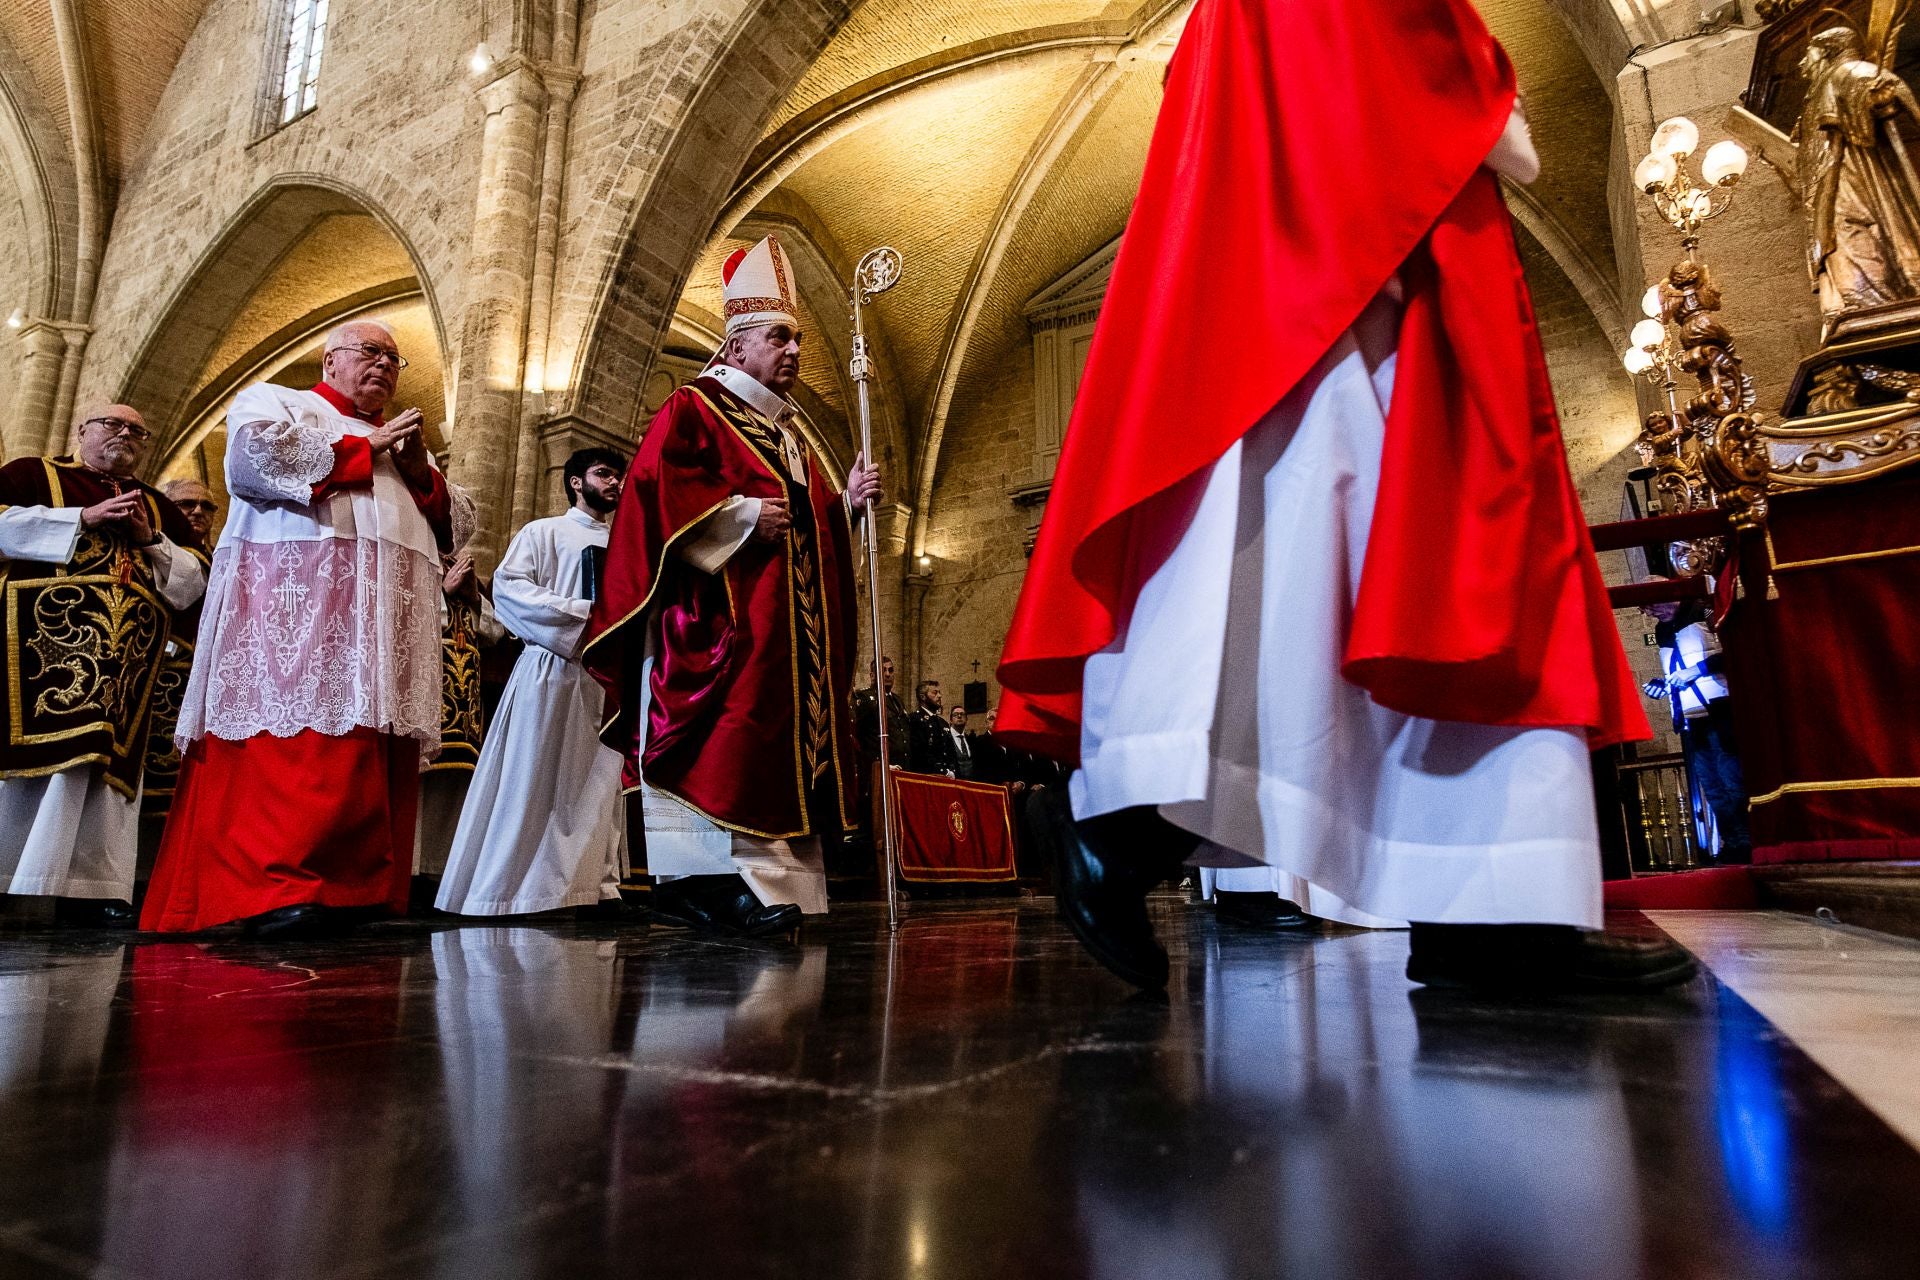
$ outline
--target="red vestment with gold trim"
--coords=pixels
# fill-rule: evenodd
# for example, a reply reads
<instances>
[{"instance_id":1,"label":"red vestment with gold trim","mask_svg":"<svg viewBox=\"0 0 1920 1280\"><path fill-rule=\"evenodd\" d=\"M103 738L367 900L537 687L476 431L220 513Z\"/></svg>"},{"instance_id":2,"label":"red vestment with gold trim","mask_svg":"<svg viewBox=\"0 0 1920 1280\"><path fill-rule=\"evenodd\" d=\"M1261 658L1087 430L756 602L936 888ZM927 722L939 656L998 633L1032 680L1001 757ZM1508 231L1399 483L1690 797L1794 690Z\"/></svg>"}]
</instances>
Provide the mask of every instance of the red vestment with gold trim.
<instances>
[{"instance_id":1,"label":"red vestment with gold trim","mask_svg":"<svg viewBox=\"0 0 1920 1280\"><path fill-rule=\"evenodd\" d=\"M710 377L676 390L654 417L633 463L612 526L604 584L590 620L582 660L608 693L609 718L601 737L626 758L629 790L639 777L723 827L751 836L786 839L816 833L821 823L811 804L822 788L840 799L833 826L853 825L856 765L848 712L856 631L851 529L846 504L808 453L805 488L792 482L782 462L777 428ZM734 497L788 499L794 526L777 544L750 538L715 574L702 572L673 554L709 517ZM639 723L642 666L650 641L656 654L647 724Z\"/></svg>"}]
</instances>

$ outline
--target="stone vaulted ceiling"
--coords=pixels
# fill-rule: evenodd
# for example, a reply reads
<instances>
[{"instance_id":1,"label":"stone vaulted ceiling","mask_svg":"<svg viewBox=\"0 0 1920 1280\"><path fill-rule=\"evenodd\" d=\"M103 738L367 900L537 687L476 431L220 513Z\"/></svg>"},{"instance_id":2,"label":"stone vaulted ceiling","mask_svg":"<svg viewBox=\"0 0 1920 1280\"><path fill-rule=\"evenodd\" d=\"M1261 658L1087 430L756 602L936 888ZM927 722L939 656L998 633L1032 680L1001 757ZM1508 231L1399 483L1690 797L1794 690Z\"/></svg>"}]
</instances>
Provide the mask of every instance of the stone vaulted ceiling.
<instances>
[{"instance_id":1,"label":"stone vaulted ceiling","mask_svg":"<svg viewBox=\"0 0 1920 1280\"><path fill-rule=\"evenodd\" d=\"M719 311L718 262L750 236L755 209L802 209L801 225L780 230L829 239L845 259L830 264L843 281L862 250L885 242L901 250L907 265L902 283L878 303L879 324L894 366L881 375L881 391L895 396L916 484L901 485L903 499L923 508L931 498L949 403L966 403L1028 336L1022 310L1029 298L1124 231L1160 97L1162 63L1188 6L1161 2L978 3L971 0L869 0L860 5L779 107L683 297L682 314L710 327ZM1606 195L1612 112L1608 95L1551 0L1477 0L1489 23L1513 57L1544 165L1541 180L1521 195L1528 232L1546 245L1534 285L1546 305L1574 291L1568 275L1610 282L1613 254ZM830 405L844 404L844 376L817 342L802 377ZM846 323L815 297L809 323ZM1390 180L1390 157L1380 157L1379 179Z\"/></svg>"}]
</instances>

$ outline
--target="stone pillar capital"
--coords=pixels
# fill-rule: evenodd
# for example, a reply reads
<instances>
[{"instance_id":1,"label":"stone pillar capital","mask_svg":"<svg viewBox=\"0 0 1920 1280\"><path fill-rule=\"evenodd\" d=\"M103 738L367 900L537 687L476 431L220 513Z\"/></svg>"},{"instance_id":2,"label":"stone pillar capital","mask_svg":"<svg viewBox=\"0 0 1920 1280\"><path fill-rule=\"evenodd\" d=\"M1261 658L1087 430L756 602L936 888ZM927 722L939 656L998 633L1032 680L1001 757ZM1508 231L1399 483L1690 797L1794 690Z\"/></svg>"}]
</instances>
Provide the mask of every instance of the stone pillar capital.
<instances>
[{"instance_id":1,"label":"stone pillar capital","mask_svg":"<svg viewBox=\"0 0 1920 1280\"><path fill-rule=\"evenodd\" d=\"M26 323L19 332L18 336L29 358L64 355L68 345L67 335L60 326L50 322L36 320Z\"/></svg>"},{"instance_id":2,"label":"stone pillar capital","mask_svg":"<svg viewBox=\"0 0 1920 1280\"><path fill-rule=\"evenodd\" d=\"M544 105L548 91L539 67L517 53L501 60L491 68L490 78L477 86L475 91L488 115L494 115L517 105L537 107Z\"/></svg>"}]
</instances>

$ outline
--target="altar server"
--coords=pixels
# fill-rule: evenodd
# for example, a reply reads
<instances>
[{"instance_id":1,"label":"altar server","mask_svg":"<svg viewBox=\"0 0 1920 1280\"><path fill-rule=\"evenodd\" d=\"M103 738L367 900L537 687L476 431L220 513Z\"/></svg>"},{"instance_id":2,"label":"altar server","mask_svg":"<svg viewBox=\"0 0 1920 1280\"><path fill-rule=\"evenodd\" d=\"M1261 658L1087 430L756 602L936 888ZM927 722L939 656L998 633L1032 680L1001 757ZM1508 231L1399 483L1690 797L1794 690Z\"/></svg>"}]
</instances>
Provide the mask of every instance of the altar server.
<instances>
[{"instance_id":1,"label":"altar server","mask_svg":"<svg viewBox=\"0 0 1920 1280\"><path fill-rule=\"evenodd\" d=\"M599 558L608 544L607 518L619 502L625 461L607 448L588 448L572 453L562 472L571 505L561 516L532 521L515 535L493 577L493 607L504 627L526 643L493 718L469 786L435 904L443 911L476 916L522 914L617 900L626 846L620 755L598 739L605 697L577 658L596 587Z\"/></svg>"}]
</instances>

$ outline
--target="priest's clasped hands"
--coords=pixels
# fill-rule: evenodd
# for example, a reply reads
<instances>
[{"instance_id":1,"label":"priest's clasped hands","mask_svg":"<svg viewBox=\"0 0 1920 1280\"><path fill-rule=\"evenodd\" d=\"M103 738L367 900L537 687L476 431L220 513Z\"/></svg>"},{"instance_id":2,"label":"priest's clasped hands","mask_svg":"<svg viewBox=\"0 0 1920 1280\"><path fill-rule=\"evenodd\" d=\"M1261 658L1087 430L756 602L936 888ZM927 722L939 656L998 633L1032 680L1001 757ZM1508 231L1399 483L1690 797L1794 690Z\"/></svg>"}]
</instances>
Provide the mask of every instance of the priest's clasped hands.
<instances>
[{"instance_id":1,"label":"priest's clasped hands","mask_svg":"<svg viewBox=\"0 0 1920 1280\"><path fill-rule=\"evenodd\" d=\"M413 447L418 441L424 422L422 411L412 407L370 433L368 439L371 454L376 458L385 453L389 454L403 477L416 487L421 487L428 481L430 471L424 447Z\"/></svg>"},{"instance_id":2,"label":"priest's clasped hands","mask_svg":"<svg viewBox=\"0 0 1920 1280\"><path fill-rule=\"evenodd\" d=\"M139 490L119 494L83 509L81 513L81 524L87 528L96 528L104 524L117 523L125 525L130 543L136 546L148 546L158 540L152 527L143 495Z\"/></svg>"}]
</instances>

